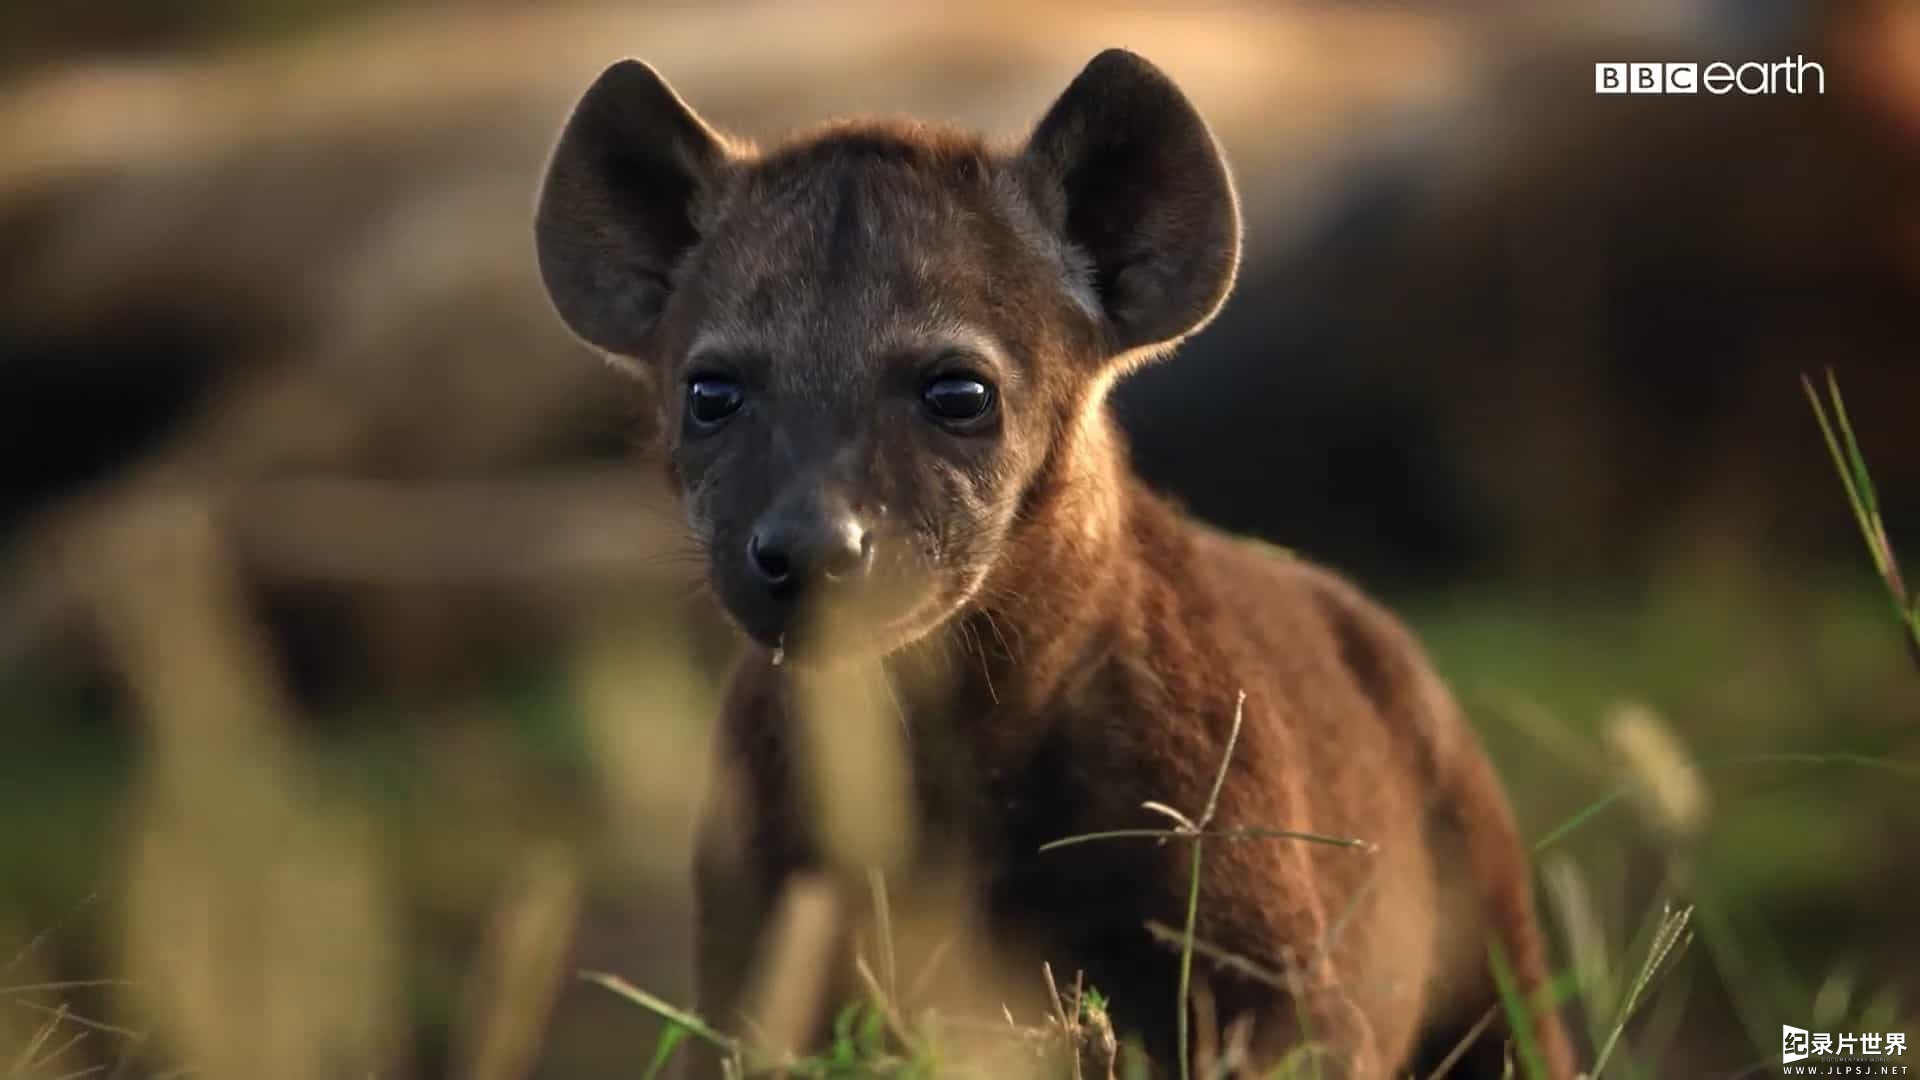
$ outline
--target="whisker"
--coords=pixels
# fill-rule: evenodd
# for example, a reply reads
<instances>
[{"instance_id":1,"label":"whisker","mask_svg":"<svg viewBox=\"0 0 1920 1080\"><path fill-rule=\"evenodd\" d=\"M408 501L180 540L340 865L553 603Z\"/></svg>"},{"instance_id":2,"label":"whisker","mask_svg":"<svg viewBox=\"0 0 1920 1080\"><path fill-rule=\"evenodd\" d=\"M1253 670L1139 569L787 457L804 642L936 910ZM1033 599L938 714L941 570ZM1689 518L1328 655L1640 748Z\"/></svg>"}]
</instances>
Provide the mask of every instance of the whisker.
<instances>
[{"instance_id":1,"label":"whisker","mask_svg":"<svg viewBox=\"0 0 1920 1080\"><path fill-rule=\"evenodd\" d=\"M1000 703L990 670L991 665L984 644L980 639L978 629L972 625L971 620L963 618L958 620L965 630L966 635L970 637L977 648L980 661L980 669L991 701L996 705Z\"/></svg>"},{"instance_id":2,"label":"whisker","mask_svg":"<svg viewBox=\"0 0 1920 1080\"><path fill-rule=\"evenodd\" d=\"M979 609L989 628L997 639L1004 654L1009 663L1014 663L1017 659L1011 646L1002 632L990 609L983 607Z\"/></svg>"}]
</instances>

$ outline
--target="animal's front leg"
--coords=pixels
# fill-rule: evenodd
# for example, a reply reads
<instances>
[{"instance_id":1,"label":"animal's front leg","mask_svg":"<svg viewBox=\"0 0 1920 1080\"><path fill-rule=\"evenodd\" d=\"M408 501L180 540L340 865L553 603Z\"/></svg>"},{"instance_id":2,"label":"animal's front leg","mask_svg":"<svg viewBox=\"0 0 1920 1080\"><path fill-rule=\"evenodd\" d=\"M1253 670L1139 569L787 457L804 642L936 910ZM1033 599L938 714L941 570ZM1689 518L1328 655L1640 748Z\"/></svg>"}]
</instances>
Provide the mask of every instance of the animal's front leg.
<instances>
[{"instance_id":1,"label":"animal's front leg","mask_svg":"<svg viewBox=\"0 0 1920 1080\"><path fill-rule=\"evenodd\" d=\"M1254 1038L1264 1051L1256 1055L1263 1063L1275 1064L1293 1054L1303 1073L1333 1080L1373 1080L1387 1076L1372 1021L1344 986L1324 984L1301 986L1296 995L1282 995L1268 1007L1268 1015L1273 1035L1266 1039Z\"/></svg>"},{"instance_id":2,"label":"animal's front leg","mask_svg":"<svg viewBox=\"0 0 1920 1080\"><path fill-rule=\"evenodd\" d=\"M1238 1021L1252 1024L1249 1051L1262 1071L1287 1063L1292 1070L1333 1080L1373 1080L1386 1077L1394 1064L1404 1059L1419 1011L1420 958L1416 944L1399 947L1392 963L1379 962L1375 954L1399 946L1398 936L1382 923L1364 895L1332 901L1298 887L1288 892L1292 903L1268 902L1251 921L1261 928L1250 937L1222 928L1224 948L1253 962L1260 975L1221 969L1211 977L1217 1023L1224 1029ZM1272 876L1271 880L1304 881L1310 857L1305 851L1283 851L1270 856L1292 873ZM1345 917L1337 934L1329 909ZM1230 899L1221 897L1219 905L1232 912Z\"/></svg>"},{"instance_id":3,"label":"animal's front leg","mask_svg":"<svg viewBox=\"0 0 1920 1080\"><path fill-rule=\"evenodd\" d=\"M740 1031L751 975L772 907L772 883L762 882L745 857L744 844L734 830L710 821L702 826L694 866L696 1006L701 1017L720 1030L731 1033Z\"/></svg>"},{"instance_id":4,"label":"animal's front leg","mask_svg":"<svg viewBox=\"0 0 1920 1080\"><path fill-rule=\"evenodd\" d=\"M726 828L723 820L710 819L703 827L695 864L696 918L696 975L699 1014L714 1027L741 1040L744 1048L776 1054L814 1050L830 1033L831 1010L827 1006L853 991L840 969L848 940L846 888L831 877L795 859L779 857L792 849L785 842L768 843L765 834L749 841Z\"/></svg>"}]
</instances>

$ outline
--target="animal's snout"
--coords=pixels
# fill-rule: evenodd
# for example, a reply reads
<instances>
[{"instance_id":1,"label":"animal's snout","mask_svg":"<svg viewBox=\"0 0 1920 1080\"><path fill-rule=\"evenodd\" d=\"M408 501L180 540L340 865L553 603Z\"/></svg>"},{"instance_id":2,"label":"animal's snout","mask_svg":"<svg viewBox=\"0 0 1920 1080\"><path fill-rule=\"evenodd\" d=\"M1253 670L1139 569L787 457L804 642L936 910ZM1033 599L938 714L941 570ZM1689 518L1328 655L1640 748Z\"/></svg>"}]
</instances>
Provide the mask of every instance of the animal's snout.
<instances>
[{"instance_id":1,"label":"animal's snout","mask_svg":"<svg viewBox=\"0 0 1920 1080\"><path fill-rule=\"evenodd\" d=\"M782 592L865 578L873 563L875 538L857 514L842 503L811 501L807 504L778 507L758 521L749 539L746 554L751 569L768 588Z\"/></svg>"}]
</instances>

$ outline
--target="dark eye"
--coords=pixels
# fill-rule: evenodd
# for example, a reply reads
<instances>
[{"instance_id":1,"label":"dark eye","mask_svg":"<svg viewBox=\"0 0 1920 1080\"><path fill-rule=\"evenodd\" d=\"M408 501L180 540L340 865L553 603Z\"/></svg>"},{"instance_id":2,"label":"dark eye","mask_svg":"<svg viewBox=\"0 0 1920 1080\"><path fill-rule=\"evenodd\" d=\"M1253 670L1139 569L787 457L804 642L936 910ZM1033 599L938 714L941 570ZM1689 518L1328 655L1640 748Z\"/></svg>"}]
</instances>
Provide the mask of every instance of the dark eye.
<instances>
[{"instance_id":1,"label":"dark eye","mask_svg":"<svg viewBox=\"0 0 1920 1080\"><path fill-rule=\"evenodd\" d=\"M687 412L694 424L700 427L712 427L721 423L739 409L744 399L744 389L734 380L717 377L696 377L687 383Z\"/></svg>"},{"instance_id":2,"label":"dark eye","mask_svg":"<svg viewBox=\"0 0 1920 1080\"><path fill-rule=\"evenodd\" d=\"M960 424L981 419L989 413L996 401L993 388L981 380L966 376L940 376L929 382L923 392L923 400L927 409L934 417L949 423Z\"/></svg>"}]
</instances>

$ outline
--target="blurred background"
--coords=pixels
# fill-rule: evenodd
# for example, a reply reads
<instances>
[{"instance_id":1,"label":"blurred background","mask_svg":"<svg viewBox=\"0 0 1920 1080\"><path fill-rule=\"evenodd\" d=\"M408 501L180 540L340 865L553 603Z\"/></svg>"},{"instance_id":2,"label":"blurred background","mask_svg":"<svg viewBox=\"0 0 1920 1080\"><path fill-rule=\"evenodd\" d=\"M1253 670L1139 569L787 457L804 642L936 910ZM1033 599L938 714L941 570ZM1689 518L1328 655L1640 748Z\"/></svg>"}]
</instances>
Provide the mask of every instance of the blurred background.
<instances>
[{"instance_id":1,"label":"blurred background","mask_svg":"<svg viewBox=\"0 0 1920 1080\"><path fill-rule=\"evenodd\" d=\"M1890 535L1920 552L1920 7L1909 0L1086 5L1048 0L961 5L425 3L342 0L80 0L0 7L0 1068L10 1077L632 1076L645 1069L656 1020L573 975L590 966L685 1001L687 856L715 681L732 643L699 593L651 447L652 402L567 337L540 294L531 259L530 206L544 157L573 99L612 58L646 58L717 126L765 139L840 113L901 111L1017 135L1100 47L1127 45L1167 68L1209 117L1239 173L1249 252L1237 294L1213 329L1125 386L1118 401L1142 472L1205 516L1344 569L1409 617L1467 703L1540 850L1544 907L1600 1040L1665 901L1696 904L1696 935L1612 1066L1639 1076L1733 1075L1778 1053L1774 1025L1920 1033L1920 686L1798 380L1832 367L1883 496ZM1824 65L1824 96L1597 97L1595 61L1774 60L1796 52ZM1623 783L1638 797L1558 828Z\"/></svg>"}]
</instances>

